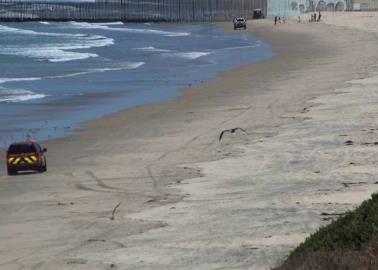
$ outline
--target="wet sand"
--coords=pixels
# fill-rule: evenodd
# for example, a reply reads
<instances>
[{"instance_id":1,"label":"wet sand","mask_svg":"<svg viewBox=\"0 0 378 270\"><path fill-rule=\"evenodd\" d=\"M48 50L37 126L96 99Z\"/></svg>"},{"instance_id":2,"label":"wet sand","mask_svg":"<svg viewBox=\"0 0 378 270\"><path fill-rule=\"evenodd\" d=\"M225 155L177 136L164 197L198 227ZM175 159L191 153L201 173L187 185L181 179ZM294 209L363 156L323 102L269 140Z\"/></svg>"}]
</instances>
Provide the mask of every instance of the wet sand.
<instances>
[{"instance_id":1,"label":"wet sand","mask_svg":"<svg viewBox=\"0 0 378 270\"><path fill-rule=\"evenodd\" d=\"M48 151L48 172L44 174L30 174L8 177L2 169L0 175L0 269L267 269L278 264L292 248L320 226L328 223L334 215L353 208L377 190L376 179L378 147L377 92L377 32L346 25L353 13L335 15L324 13L325 23L312 24L289 21L284 25L273 26L270 20L250 22L247 31L266 38L278 54L276 58L260 64L246 66L226 73L195 89L184 89L184 96L174 101L134 108L85 124L80 132L66 138L47 142ZM218 136L223 129L240 127L248 131L225 135L219 143ZM232 25L228 23L223 26L231 32ZM113 208L120 203L114 214L111 220ZM362 12L361 17L354 20L366 20ZM369 19L376 21L377 14ZM350 139L351 145L344 144Z\"/></svg>"}]
</instances>

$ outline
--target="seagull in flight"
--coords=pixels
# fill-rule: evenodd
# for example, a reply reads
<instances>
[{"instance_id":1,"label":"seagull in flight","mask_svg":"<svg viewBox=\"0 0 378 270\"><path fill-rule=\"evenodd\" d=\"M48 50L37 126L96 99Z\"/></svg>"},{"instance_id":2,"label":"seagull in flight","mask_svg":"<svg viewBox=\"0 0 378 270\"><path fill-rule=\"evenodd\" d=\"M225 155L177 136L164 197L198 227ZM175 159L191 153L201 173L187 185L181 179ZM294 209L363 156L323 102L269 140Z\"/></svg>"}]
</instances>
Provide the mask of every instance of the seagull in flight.
<instances>
[{"instance_id":1,"label":"seagull in flight","mask_svg":"<svg viewBox=\"0 0 378 270\"><path fill-rule=\"evenodd\" d=\"M220 142L224 134L228 132L230 133L234 133L238 130L239 130L245 133L245 134L249 134L246 132L247 131L241 128L237 127L235 128L224 130L220 133L219 140Z\"/></svg>"}]
</instances>

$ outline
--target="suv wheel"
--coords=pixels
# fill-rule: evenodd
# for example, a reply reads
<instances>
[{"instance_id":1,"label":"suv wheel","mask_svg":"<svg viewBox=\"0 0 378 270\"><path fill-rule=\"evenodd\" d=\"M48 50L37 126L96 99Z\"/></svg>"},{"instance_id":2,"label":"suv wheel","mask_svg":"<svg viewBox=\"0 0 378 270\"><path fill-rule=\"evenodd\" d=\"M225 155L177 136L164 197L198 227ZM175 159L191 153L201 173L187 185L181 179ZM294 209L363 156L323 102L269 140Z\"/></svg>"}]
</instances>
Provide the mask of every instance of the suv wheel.
<instances>
[{"instance_id":1,"label":"suv wheel","mask_svg":"<svg viewBox=\"0 0 378 270\"><path fill-rule=\"evenodd\" d=\"M7 170L8 175L12 176L10 175L16 175L17 173L17 171L15 170L13 170L9 168Z\"/></svg>"},{"instance_id":2,"label":"suv wheel","mask_svg":"<svg viewBox=\"0 0 378 270\"><path fill-rule=\"evenodd\" d=\"M38 170L39 173L42 173L47 171L47 165L45 162L45 164L40 166Z\"/></svg>"}]
</instances>

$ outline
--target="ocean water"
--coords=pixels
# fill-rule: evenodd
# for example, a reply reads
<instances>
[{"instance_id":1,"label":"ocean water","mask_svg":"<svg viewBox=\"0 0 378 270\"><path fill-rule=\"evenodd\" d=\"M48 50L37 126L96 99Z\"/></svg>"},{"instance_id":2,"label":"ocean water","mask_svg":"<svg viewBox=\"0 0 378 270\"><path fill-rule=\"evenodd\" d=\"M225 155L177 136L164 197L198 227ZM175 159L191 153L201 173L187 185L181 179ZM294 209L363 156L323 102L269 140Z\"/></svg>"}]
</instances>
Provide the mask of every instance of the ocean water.
<instances>
[{"instance_id":1,"label":"ocean water","mask_svg":"<svg viewBox=\"0 0 378 270\"><path fill-rule=\"evenodd\" d=\"M38 22L26 23L0 23L0 147L4 147L11 142L31 138L41 140L59 137L69 134L80 127L81 122L134 106L174 99L180 95L179 89L200 84L222 72L247 64L259 62L272 58L274 55L269 44L257 37L239 33L229 33L212 24L125 24L121 22L103 23L64 22L60 23Z\"/></svg>"}]
</instances>

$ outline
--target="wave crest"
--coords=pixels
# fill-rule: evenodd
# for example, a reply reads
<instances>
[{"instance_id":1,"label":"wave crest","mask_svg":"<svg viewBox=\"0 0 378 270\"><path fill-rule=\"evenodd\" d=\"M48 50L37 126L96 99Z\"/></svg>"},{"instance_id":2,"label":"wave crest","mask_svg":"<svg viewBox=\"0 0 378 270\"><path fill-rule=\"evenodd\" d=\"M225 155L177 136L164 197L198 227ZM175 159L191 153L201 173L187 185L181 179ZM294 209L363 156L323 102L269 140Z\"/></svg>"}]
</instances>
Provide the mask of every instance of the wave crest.
<instances>
[{"instance_id":1,"label":"wave crest","mask_svg":"<svg viewBox=\"0 0 378 270\"><path fill-rule=\"evenodd\" d=\"M114 44L114 39L99 35L73 34L52 33L46 32L39 32L0 25L0 33L7 33L27 35L49 36L54 37L62 37L69 38L68 40L64 39L55 41L55 43L53 38L49 43L26 45L18 45L4 46L0 47L0 54L20 56L34 58L41 60L46 60L50 62L63 62L77 60L81 60L93 57L97 57L98 55L94 53L78 52L73 52L69 50L88 49L96 47L102 47L112 45Z\"/></svg>"},{"instance_id":2,"label":"wave crest","mask_svg":"<svg viewBox=\"0 0 378 270\"><path fill-rule=\"evenodd\" d=\"M172 50L167 49L163 49L152 47L154 46L150 46L148 47L134 48L134 50L149 52L169 52Z\"/></svg>"},{"instance_id":3,"label":"wave crest","mask_svg":"<svg viewBox=\"0 0 378 270\"><path fill-rule=\"evenodd\" d=\"M8 90L10 89L0 89L0 102L12 103L19 102L23 102L35 99L39 99L47 97L49 95L35 93L31 91L20 89Z\"/></svg>"},{"instance_id":4,"label":"wave crest","mask_svg":"<svg viewBox=\"0 0 378 270\"><path fill-rule=\"evenodd\" d=\"M159 30L152 29L132 28L125 27L121 28L114 27L110 27L104 24L97 24L82 22L70 22L70 26L72 26L76 28L89 29L99 29L111 31L120 31L133 33L146 34L153 34L162 35L170 37L188 36L192 34L191 33L185 32L174 32Z\"/></svg>"},{"instance_id":5,"label":"wave crest","mask_svg":"<svg viewBox=\"0 0 378 270\"><path fill-rule=\"evenodd\" d=\"M170 57L178 57L180 58L192 60L197 59L201 57L207 56L208 55L212 53L210 52L179 52L175 53L170 53L164 54L165 56Z\"/></svg>"},{"instance_id":6,"label":"wave crest","mask_svg":"<svg viewBox=\"0 0 378 270\"><path fill-rule=\"evenodd\" d=\"M84 37L87 35L83 34L65 34L61 33L43 32L39 32L31 30L17 28L0 25L0 33L9 33L25 35L47 36L58 37Z\"/></svg>"}]
</instances>

